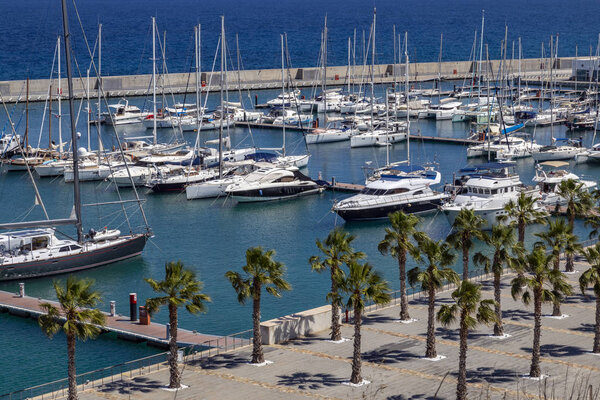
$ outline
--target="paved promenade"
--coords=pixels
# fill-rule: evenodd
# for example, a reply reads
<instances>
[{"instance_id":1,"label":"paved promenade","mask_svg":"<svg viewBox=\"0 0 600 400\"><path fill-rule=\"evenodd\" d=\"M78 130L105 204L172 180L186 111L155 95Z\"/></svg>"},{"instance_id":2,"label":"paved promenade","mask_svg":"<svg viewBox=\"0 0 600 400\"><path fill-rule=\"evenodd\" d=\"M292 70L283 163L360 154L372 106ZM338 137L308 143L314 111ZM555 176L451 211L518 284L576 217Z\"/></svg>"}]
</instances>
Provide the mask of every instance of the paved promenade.
<instances>
[{"instance_id":1,"label":"paved promenade","mask_svg":"<svg viewBox=\"0 0 600 400\"><path fill-rule=\"evenodd\" d=\"M190 386L176 394L162 389L169 382L167 369L87 390L80 395L84 400L109 399L325 399L454 399L458 362L458 332L456 326L445 328L437 324L437 351L447 357L435 363L424 358L426 322L426 298L416 298L410 302L410 315L418 320L410 324L398 323L399 306L391 306L370 312L365 319L362 331L363 377L372 383L361 387L351 387L346 384L351 372L352 340L337 345L328 341L326 331L317 336L292 341L286 344L265 346L265 356L272 364L261 367L248 365L251 349L247 347L236 351L188 363L184 366L183 383ZM541 371L549 378L539 381L522 378L529 371L533 326L532 308L512 300L508 283L512 276L506 276L503 281L503 303L505 331L512 336L502 340L488 337L493 328L483 326L470 335L467 361L469 397L473 399L521 399L534 398L563 399L600 399L600 357L589 353L593 344L594 299L580 296L577 283L579 273L567 276L576 290L567 300L562 311L570 316L564 319L543 318L541 345L542 356ZM352 338L353 325L344 324L343 337ZM439 304L449 301L450 290L439 295ZM490 283L485 283L485 297L492 298ZM576 266L579 272L588 268L579 262ZM543 313L551 313L551 306L546 305Z\"/></svg>"}]
</instances>

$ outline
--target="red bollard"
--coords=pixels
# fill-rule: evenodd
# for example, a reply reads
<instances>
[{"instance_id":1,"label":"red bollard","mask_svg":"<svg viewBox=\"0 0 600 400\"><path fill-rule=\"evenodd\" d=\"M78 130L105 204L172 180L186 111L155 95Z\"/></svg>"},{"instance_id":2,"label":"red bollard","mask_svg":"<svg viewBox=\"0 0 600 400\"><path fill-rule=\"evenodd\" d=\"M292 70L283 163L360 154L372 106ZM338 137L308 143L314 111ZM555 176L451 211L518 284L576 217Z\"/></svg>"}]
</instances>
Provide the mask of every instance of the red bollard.
<instances>
[{"instance_id":1,"label":"red bollard","mask_svg":"<svg viewBox=\"0 0 600 400\"><path fill-rule=\"evenodd\" d=\"M137 321L137 297L136 293L131 293L129 294L130 312L130 321Z\"/></svg>"}]
</instances>

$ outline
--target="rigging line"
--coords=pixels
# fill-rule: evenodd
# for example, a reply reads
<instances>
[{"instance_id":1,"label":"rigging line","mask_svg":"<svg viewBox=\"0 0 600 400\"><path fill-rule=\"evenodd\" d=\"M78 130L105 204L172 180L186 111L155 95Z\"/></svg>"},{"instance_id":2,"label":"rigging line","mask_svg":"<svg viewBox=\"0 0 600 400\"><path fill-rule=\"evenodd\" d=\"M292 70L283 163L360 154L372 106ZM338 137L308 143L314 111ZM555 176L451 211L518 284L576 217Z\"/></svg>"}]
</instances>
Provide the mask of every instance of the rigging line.
<instances>
[{"instance_id":1,"label":"rigging line","mask_svg":"<svg viewBox=\"0 0 600 400\"><path fill-rule=\"evenodd\" d=\"M23 151L20 141L17 141L19 151L23 155L23 159L29 176L34 187L36 197L37 197L38 201L42 208L45 216L48 221L50 219L47 212L46 208L41 197L36 183L30 168L28 160ZM12 129L14 135L16 135L15 127L12 122L12 119L9 112L5 102L1 90L0 93L0 101L2 104L10 125Z\"/></svg>"},{"instance_id":2,"label":"rigging line","mask_svg":"<svg viewBox=\"0 0 600 400\"><path fill-rule=\"evenodd\" d=\"M131 182L134 193L136 199L148 233L151 231L144 211L142 207L142 203L139 197L138 192L134 184L129 167L127 162L124 164ZM75 0L73 0L74 7L81 30L85 44L89 55L91 52L88 40L80 18ZM101 77L98 73L95 62L94 62L92 57L92 65L95 73L98 78L98 89L108 109L108 103L101 82ZM121 156L125 161L126 159L122 144L115 128L114 132ZM115 123L112 113L108 113L109 117L114 127ZM119 198L121 197L118 187L116 185ZM101 107L99 103L97 107Z\"/></svg>"},{"instance_id":3,"label":"rigging line","mask_svg":"<svg viewBox=\"0 0 600 400\"><path fill-rule=\"evenodd\" d=\"M51 89L54 69L57 55L58 45L55 45L53 59L49 79L50 83L48 87L46 98L44 105L44 109L42 115L42 120L40 126L38 141L38 149L41 145L41 139L45 122L46 113L50 99L50 93ZM51 148L51 144L49 139L48 147ZM53 115L49 115L48 118L51 119Z\"/></svg>"}]
</instances>

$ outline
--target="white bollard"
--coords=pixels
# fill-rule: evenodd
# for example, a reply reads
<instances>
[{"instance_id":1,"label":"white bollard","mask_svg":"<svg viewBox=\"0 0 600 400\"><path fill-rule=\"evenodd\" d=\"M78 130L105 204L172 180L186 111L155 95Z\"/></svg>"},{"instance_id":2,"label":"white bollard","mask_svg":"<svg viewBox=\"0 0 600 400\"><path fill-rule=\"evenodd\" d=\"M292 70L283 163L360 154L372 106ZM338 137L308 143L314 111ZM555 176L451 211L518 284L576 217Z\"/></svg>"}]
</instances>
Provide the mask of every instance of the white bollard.
<instances>
[{"instance_id":1,"label":"white bollard","mask_svg":"<svg viewBox=\"0 0 600 400\"><path fill-rule=\"evenodd\" d=\"M19 283L19 295L21 298L25 297L25 283Z\"/></svg>"},{"instance_id":2,"label":"white bollard","mask_svg":"<svg viewBox=\"0 0 600 400\"><path fill-rule=\"evenodd\" d=\"M110 301L110 316L113 317L116 315L116 301Z\"/></svg>"}]
</instances>

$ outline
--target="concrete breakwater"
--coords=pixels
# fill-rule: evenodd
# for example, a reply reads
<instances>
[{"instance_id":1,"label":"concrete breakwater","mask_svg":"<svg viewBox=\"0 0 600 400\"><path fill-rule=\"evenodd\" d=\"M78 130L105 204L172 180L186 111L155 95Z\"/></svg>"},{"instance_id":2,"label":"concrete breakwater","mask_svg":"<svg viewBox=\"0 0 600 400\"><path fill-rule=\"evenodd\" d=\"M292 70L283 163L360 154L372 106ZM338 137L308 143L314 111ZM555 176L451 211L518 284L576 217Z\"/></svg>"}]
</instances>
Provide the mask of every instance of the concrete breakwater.
<instances>
[{"instance_id":1,"label":"concrete breakwater","mask_svg":"<svg viewBox=\"0 0 600 400\"><path fill-rule=\"evenodd\" d=\"M500 68L500 59L481 63L469 61L450 61L439 63L410 63L409 68L409 78L411 82L421 82L436 79L439 75L443 80L466 79L479 71L483 74L488 70L492 76L496 76ZM228 90L239 90L276 89L281 87L281 69L259 69L255 70L232 71L228 73L227 86ZM109 76L102 77L102 89L107 97L144 96L152 92L152 74L139 75ZM357 84L370 81L371 75L370 66L352 66L328 66L326 86L341 86L349 82ZM194 93L196 85L196 73L174 73L162 75L157 78L157 92L168 94ZM41 79L29 80L29 101L47 101L52 83L52 97L55 98L62 93L63 98L67 96L67 83L64 77L60 85L62 89L58 90L58 80ZM320 68L291 68L285 73L296 87L309 87L320 85L322 81ZM547 76L550 65L547 59L534 58L520 60L520 69L522 77L531 80L544 80ZM381 64L374 67L375 83L404 82L406 70L403 64ZM0 93L5 102L25 101L26 87L26 80L0 81ZM573 57L565 57L554 60L554 78L559 79L568 79L571 74ZM200 84L203 92L216 91L220 90L220 73L201 72ZM76 77L73 83L75 97L85 97L87 82L86 77ZM519 61L506 61L505 66L513 77L519 75ZM92 97L97 95L98 79L91 77L89 85Z\"/></svg>"}]
</instances>

